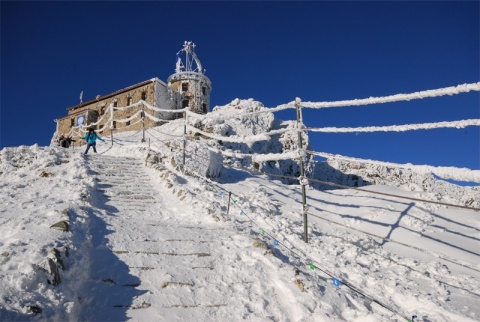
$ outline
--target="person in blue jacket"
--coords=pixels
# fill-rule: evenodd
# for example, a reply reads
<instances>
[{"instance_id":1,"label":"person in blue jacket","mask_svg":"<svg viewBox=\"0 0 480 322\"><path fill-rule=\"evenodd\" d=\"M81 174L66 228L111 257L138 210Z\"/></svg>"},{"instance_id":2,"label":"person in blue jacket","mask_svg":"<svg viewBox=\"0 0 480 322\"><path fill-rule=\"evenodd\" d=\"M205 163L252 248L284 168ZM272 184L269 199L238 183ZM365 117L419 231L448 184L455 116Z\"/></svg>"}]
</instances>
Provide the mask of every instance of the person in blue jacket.
<instances>
[{"instance_id":1,"label":"person in blue jacket","mask_svg":"<svg viewBox=\"0 0 480 322\"><path fill-rule=\"evenodd\" d=\"M96 148L96 139L98 139L104 142L105 142L103 139L96 134L93 128L90 128L88 133L83 137L87 142L87 147L85 152L83 153L86 154L87 154L91 146L93 148L94 153L97 153Z\"/></svg>"}]
</instances>

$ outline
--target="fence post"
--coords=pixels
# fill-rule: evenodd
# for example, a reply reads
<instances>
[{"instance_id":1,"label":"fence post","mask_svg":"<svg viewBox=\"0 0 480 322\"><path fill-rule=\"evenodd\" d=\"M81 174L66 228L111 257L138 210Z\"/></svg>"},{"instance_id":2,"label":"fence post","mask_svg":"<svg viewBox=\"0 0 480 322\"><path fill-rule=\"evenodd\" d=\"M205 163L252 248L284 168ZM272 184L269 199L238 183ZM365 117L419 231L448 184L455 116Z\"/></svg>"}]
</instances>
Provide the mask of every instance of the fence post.
<instances>
[{"instance_id":1,"label":"fence post","mask_svg":"<svg viewBox=\"0 0 480 322\"><path fill-rule=\"evenodd\" d=\"M109 105L110 113L110 128L111 144L113 147L113 131L114 127L113 125L114 115L114 111L113 104L111 104Z\"/></svg>"},{"instance_id":2,"label":"fence post","mask_svg":"<svg viewBox=\"0 0 480 322\"><path fill-rule=\"evenodd\" d=\"M186 148L186 136L187 132L186 132L187 114L185 110L184 115L184 128L183 149L183 171L185 174L185 166Z\"/></svg>"},{"instance_id":3,"label":"fence post","mask_svg":"<svg viewBox=\"0 0 480 322\"><path fill-rule=\"evenodd\" d=\"M142 126L143 134L142 141L140 142L145 142L145 114L144 107L142 104L142 110L141 114L142 120Z\"/></svg>"},{"instance_id":4,"label":"fence post","mask_svg":"<svg viewBox=\"0 0 480 322\"><path fill-rule=\"evenodd\" d=\"M306 193L306 189L305 185L306 185L304 174L304 160L303 153L301 153L300 162L300 176L299 180L302 188L302 211L304 223L304 242L308 244L308 230L307 226L308 226L307 210ZM300 97L295 99L295 104L297 116L297 124L298 144L299 150L303 151L302 133L299 131L302 126L303 128L303 122L301 110L301 101Z\"/></svg>"},{"instance_id":5,"label":"fence post","mask_svg":"<svg viewBox=\"0 0 480 322\"><path fill-rule=\"evenodd\" d=\"M228 200L227 211L227 217L229 214L230 205L231 197L231 192L229 192Z\"/></svg>"}]
</instances>

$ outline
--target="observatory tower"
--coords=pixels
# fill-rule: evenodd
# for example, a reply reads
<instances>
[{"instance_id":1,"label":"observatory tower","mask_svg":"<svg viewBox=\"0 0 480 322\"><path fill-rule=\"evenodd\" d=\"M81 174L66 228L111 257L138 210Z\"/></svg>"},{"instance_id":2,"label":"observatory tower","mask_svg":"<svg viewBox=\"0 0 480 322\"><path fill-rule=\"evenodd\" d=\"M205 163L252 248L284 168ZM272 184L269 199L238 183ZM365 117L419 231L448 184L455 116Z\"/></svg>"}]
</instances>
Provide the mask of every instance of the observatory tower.
<instances>
[{"instance_id":1,"label":"observatory tower","mask_svg":"<svg viewBox=\"0 0 480 322\"><path fill-rule=\"evenodd\" d=\"M210 80L204 74L205 70L203 69L200 61L195 53L195 44L190 41L185 41L182 49L177 54L177 60L175 73L170 76L167 81L172 100L174 101L175 109L181 109L187 107L193 112L204 114L209 112L210 96L212 88Z\"/></svg>"}]
</instances>

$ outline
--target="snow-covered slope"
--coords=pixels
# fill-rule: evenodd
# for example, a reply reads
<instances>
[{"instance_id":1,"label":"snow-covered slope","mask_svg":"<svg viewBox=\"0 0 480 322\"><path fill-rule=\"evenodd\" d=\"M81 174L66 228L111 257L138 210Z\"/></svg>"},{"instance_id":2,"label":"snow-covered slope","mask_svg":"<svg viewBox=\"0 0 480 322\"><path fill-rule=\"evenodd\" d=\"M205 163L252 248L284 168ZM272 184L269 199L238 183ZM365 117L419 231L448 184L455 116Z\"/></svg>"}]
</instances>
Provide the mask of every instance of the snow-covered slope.
<instances>
[{"instance_id":1,"label":"snow-covered slope","mask_svg":"<svg viewBox=\"0 0 480 322\"><path fill-rule=\"evenodd\" d=\"M108 142L98 144L99 153L84 157L81 150L34 146L3 149L0 153L0 268L0 320L103 320L172 321L187 320L210 321L237 320L312 321L405 321L416 313L419 321L475 321L480 319L479 212L371 194L353 189L320 190L307 188L309 244L304 244L300 186L258 174L258 170L296 176L299 168L292 160L261 162L252 166L242 158L227 157L221 153L277 153L295 150L296 138L280 133L261 143L208 142L198 135L186 143L185 165L183 170L183 123L179 120L146 131L147 142L141 144L142 132L116 134L113 146ZM293 126L291 122L278 122L264 113L251 118L197 122L190 120L191 124L205 132L241 138ZM430 185L428 191L415 181L397 181L393 175L364 189L415 198L459 202L449 186ZM232 114L239 109L261 110L261 103L237 100L215 110L218 115ZM329 162L336 170L329 178L367 175L362 173L340 176L345 166ZM341 282L339 288L333 285L332 276ZM59 231L66 224L68 231Z\"/></svg>"}]
</instances>

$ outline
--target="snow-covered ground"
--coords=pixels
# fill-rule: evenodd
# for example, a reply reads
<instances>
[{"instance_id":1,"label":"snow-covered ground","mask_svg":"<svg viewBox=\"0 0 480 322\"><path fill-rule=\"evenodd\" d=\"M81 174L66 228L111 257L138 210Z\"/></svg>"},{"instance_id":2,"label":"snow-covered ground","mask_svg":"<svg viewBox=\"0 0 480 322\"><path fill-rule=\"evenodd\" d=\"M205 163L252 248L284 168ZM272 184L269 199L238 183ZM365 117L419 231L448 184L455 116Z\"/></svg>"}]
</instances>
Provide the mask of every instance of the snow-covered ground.
<instances>
[{"instance_id":1,"label":"snow-covered ground","mask_svg":"<svg viewBox=\"0 0 480 322\"><path fill-rule=\"evenodd\" d=\"M178 121L146 131L147 142L141 144L142 132L115 134L115 144L98 142L98 154L82 155L83 150L33 146L2 149L0 153L0 266L0 320L68 320L207 321L242 320L265 321L404 321L417 314L417 321L480 321L480 235L479 212L368 193L353 189L319 190L307 188L309 244L303 243L303 227L301 186L282 182L258 173L234 168L246 166L245 160L222 157L220 150L242 153L281 153L295 148L293 139L283 133L264 144L223 143L207 150L203 138L187 141L186 170L182 172L181 136L184 130ZM288 128L289 123L279 124L267 117L254 122L249 133L244 132L245 121L196 125L209 133L230 132L237 135L254 135L266 130ZM449 187L442 184L440 192L430 186L428 191L402 183L396 186L372 185L362 189L422 199L465 203L440 195ZM298 171L294 162L280 161L256 165L261 170L292 175ZM64 221L68 226L66 233L50 226ZM332 276L342 283L334 287ZM232 167L221 167L222 161Z\"/></svg>"}]
</instances>

